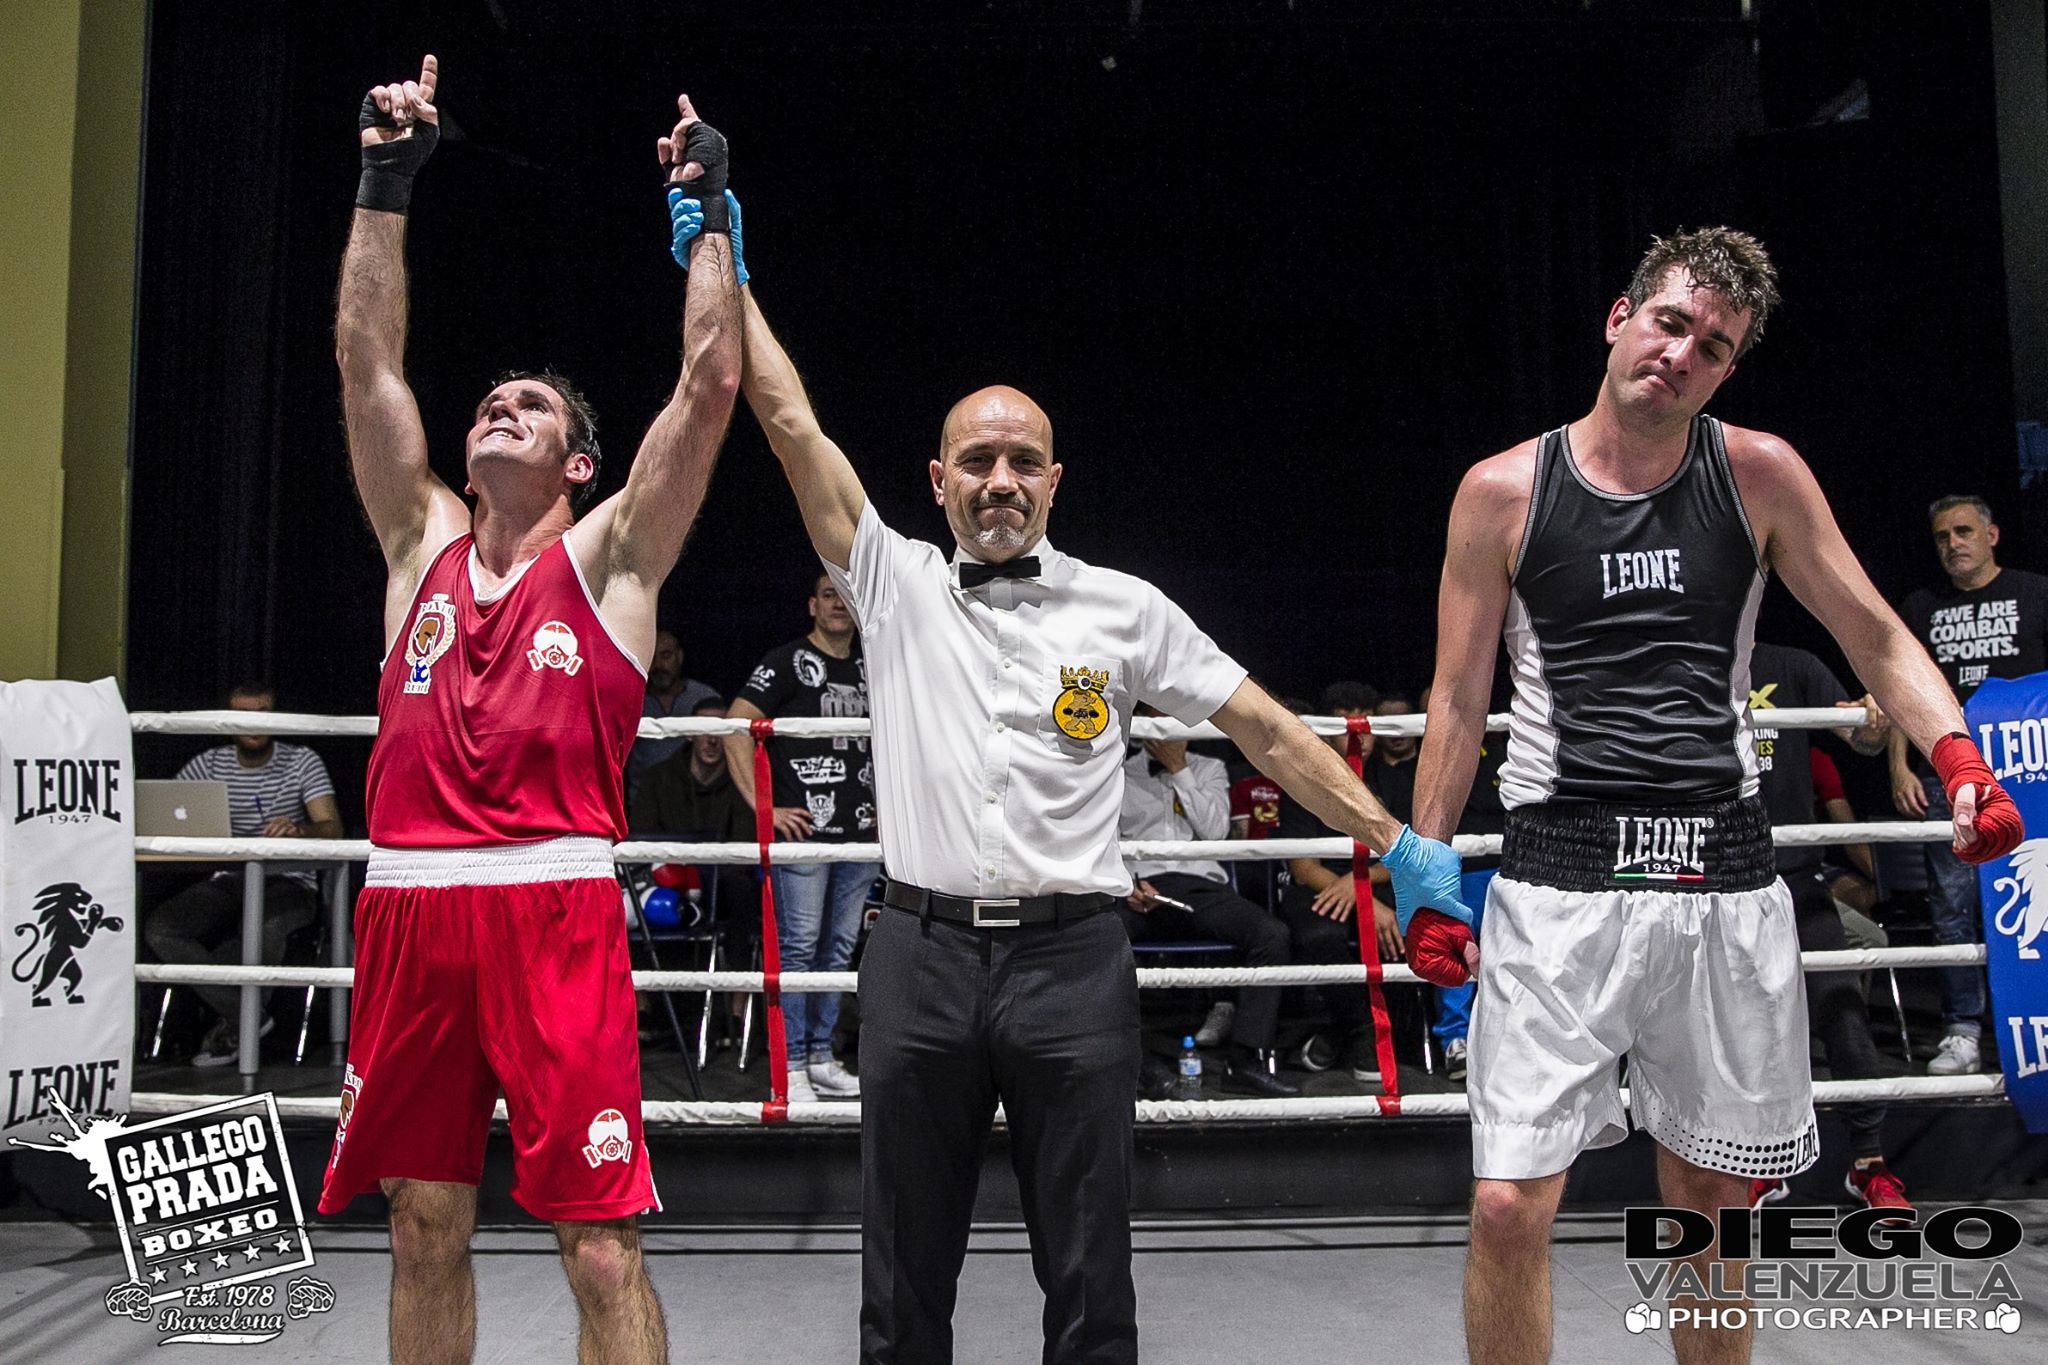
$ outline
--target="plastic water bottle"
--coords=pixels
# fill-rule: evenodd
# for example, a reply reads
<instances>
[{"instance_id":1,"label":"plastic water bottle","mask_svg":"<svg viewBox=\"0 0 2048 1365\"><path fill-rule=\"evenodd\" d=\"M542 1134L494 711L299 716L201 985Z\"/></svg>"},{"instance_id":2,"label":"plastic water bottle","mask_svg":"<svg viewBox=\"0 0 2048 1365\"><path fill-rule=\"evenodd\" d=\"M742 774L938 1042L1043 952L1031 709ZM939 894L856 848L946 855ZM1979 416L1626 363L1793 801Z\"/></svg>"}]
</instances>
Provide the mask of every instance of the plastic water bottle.
<instances>
[{"instance_id":1,"label":"plastic water bottle","mask_svg":"<svg viewBox=\"0 0 2048 1365\"><path fill-rule=\"evenodd\" d=\"M1202 1097L1202 1061L1192 1036L1184 1036L1176 1075L1172 1085L1169 1098L1176 1101L1200 1101Z\"/></svg>"}]
</instances>

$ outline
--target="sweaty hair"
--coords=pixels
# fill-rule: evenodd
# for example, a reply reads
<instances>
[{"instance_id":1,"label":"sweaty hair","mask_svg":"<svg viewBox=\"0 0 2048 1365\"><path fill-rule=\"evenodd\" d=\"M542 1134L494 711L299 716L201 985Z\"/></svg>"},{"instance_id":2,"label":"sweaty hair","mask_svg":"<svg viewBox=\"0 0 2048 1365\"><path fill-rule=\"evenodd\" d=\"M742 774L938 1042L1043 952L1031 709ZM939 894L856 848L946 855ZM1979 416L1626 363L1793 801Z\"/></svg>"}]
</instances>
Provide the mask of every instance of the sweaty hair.
<instances>
[{"instance_id":1,"label":"sweaty hair","mask_svg":"<svg viewBox=\"0 0 2048 1365\"><path fill-rule=\"evenodd\" d=\"M1331 714L1341 711L1369 712L1380 701L1380 693L1374 688L1362 682L1346 680L1330 683L1321 693L1319 705L1321 714Z\"/></svg>"},{"instance_id":2,"label":"sweaty hair","mask_svg":"<svg viewBox=\"0 0 2048 1365\"><path fill-rule=\"evenodd\" d=\"M1750 312L1748 328L1738 346L1736 360L1747 354L1762 338L1769 313L1780 300L1777 271L1762 243L1752 235L1724 226L1681 231L1669 238L1652 237L1652 246L1636 267L1626 295L1633 314L1661 285L1673 267L1682 267L1692 284L1721 292L1735 308Z\"/></svg>"},{"instance_id":3,"label":"sweaty hair","mask_svg":"<svg viewBox=\"0 0 2048 1365\"><path fill-rule=\"evenodd\" d=\"M587 508L595 497L602 466L602 457L596 434L594 413L582 393L565 377L550 370L535 371L511 370L499 376L498 384L524 380L538 381L554 389L563 399L567 420L566 439L569 453L585 453L593 464L591 479L573 487L571 494L572 510L579 512Z\"/></svg>"},{"instance_id":4,"label":"sweaty hair","mask_svg":"<svg viewBox=\"0 0 2048 1365\"><path fill-rule=\"evenodd\" d=\"M1931 523L1947 511L1960 507L1970 507L1976 509L1986 527L1995 523L1991 506L1981 496L1953 494L1936 499L1929 507L1929 519Z\"/></svg>"}]
</instances>

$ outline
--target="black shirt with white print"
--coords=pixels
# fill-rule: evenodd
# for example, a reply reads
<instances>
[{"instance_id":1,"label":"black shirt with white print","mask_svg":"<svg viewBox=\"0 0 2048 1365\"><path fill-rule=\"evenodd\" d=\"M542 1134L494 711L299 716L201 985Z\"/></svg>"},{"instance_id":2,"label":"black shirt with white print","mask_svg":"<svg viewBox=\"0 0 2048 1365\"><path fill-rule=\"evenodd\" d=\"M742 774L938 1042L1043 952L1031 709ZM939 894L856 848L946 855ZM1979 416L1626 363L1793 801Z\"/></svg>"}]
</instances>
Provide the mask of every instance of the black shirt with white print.
<instances>
[{"instance_id":1,"label":"black shirt with white print","mask_svg":"<svg viewBox=\"0 0 2048 1365\"><path fill-rule=\"evenodd\" d=\"M814 839L830 842L871 842L877 837L872 763L867 739L850 737L797 739L776 735L769 742L774 804L807 811ZM803 637L778 647L763 658L737 695L769 717L864 717L870 714L865 663L857 640L848 659L834 658Z\"/></svg>"},{"instance_id":2,"label":"black shirt with white print","mask_svg":"<svg viewBox=\"0 0 2048 1365\"><path fill-rule=\"evenodd\" d=\"M2003 568L1987 585L1964 592L1947 583L1936 589L1920 589L1906 596L1899 614L1935 660L1959 701L1966 701L1986 677L2015 678L2048 669L2048 578L2021 569Z\"/></svg>"},{"instance_id":3,"label":"black shirt with white print","mask_svg":"<svg viewBox=\"0 0 2048 1365\"><path fill-rule=\"evenodd\" d=\"M1957 590L1951 583L1910 593L1900 605L1900 617L1930 653L1960 703L1966 703L1986 677L2017 678L2048 669L2048 578L2020 569L2002 568L1988 584L1972 590ZM1913 771L1925 774L1931 768L1916 748L1908 753Z\"/></svg>"}]
</instances>

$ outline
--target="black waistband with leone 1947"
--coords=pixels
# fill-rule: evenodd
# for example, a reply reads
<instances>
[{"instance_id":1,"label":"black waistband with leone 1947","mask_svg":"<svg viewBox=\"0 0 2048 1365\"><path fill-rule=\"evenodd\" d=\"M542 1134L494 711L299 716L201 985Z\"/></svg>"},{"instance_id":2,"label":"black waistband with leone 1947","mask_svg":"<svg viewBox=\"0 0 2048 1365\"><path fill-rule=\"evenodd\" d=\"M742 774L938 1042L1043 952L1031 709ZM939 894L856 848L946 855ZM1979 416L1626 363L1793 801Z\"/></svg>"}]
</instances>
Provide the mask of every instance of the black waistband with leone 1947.
<instances>
[{"instance_id":1,"label":"black waistband with leone 1947","mask_svg":"<svg viewBox=\"0 0 2048 1365\"><path fill-rule=\"evenodd\" d=\"M1515 808L1507 816L1500 876L1569 891L1660 890L1683 892L1727 892L1753 890L1769 885L1777 876L1769 815L1760 797L1668 806L1579 802L1549 802Z\"/></svg>"}]
</instances>

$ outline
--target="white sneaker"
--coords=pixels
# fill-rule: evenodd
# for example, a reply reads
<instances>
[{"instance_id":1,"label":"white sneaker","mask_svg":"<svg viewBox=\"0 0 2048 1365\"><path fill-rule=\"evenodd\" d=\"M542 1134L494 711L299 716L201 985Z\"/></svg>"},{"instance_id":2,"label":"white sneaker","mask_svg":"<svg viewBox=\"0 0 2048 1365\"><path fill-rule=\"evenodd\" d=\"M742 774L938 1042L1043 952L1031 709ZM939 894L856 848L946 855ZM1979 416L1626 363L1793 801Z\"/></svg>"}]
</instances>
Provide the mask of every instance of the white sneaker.
<instances>
[{"instance_id":1,"label":"white sneaker","mask_svg":"<svg viewBox=\"0 0 2048 1365\"><path fill-rule=\"evenodd\" d=\"M801 1066L792 1065L787 1072L787 1100L792 1103L813 1103L818 1099L805 1068Z\"/></svg>"},{"instance_id":2,"label":"white sneaker","mask_svg":"<svg viewBox=\"0 0 2048 1365\"><path fill-rule=\"evenodd\" d=\"M808 1080L819 1096L855 1098L861 1093L859 1079L838 1061L828 1055L822 1059L813 1057L808 1066Z\"/></svg>"},{"instance_id":3,"label":"white sneaker","mask_svg":"<svg viewBox=\"0 0 2048 1365\"><path fill-rule=\"evenodd\" d=\"M199 1050L191 1059L191 1065L198 1068L213 1068L237 1064L239 1060L239 1021L219 1021L209 1032ZM262 1017L259 1028L259 1039L270 1036L274 1029L274 1020L267 1014Z\"/></svg>"},{"instance_id":4,"label":"white sneaker","mask_svg":"<svg viewBox=\"0 0 2048 1365\"><path fill-rule=\"evenodd\" d=\"M1943 1038L1934 1057L1927 1066L1927 1074L1938 1076L1949 1076L1976 1073L1981 1069L1980 1043L1976 1037L1960 1034L1949 1034Z\"/></svg>"},{"instance_id":5,"label":"white sneaker","mask_svg":"<svg viewBox=\"0 0 2048 1365\"><path fill-rule=\"evenodd\" d=\"M1468 1039L1460 1037L1449 1040L1444 1047L1446 1078L1451 1081L1460 1082L1466 1080L1468 1067Z\"/></svg>"},{"instance_id":6,"label":"white sneaker","mask_svg":"<svg viewBox=\"0 0 2048 1365\"><path fill-rule=\"evenodd\" d=\"M1204 1049L1212 1049L1220 1046L1230 1038L1234 1024L1235 1004L1229 1001L1218 1001L1211 1007L1203 1024L1194 1036L1197 1046Z\"/></svg>"}]
</instances>

